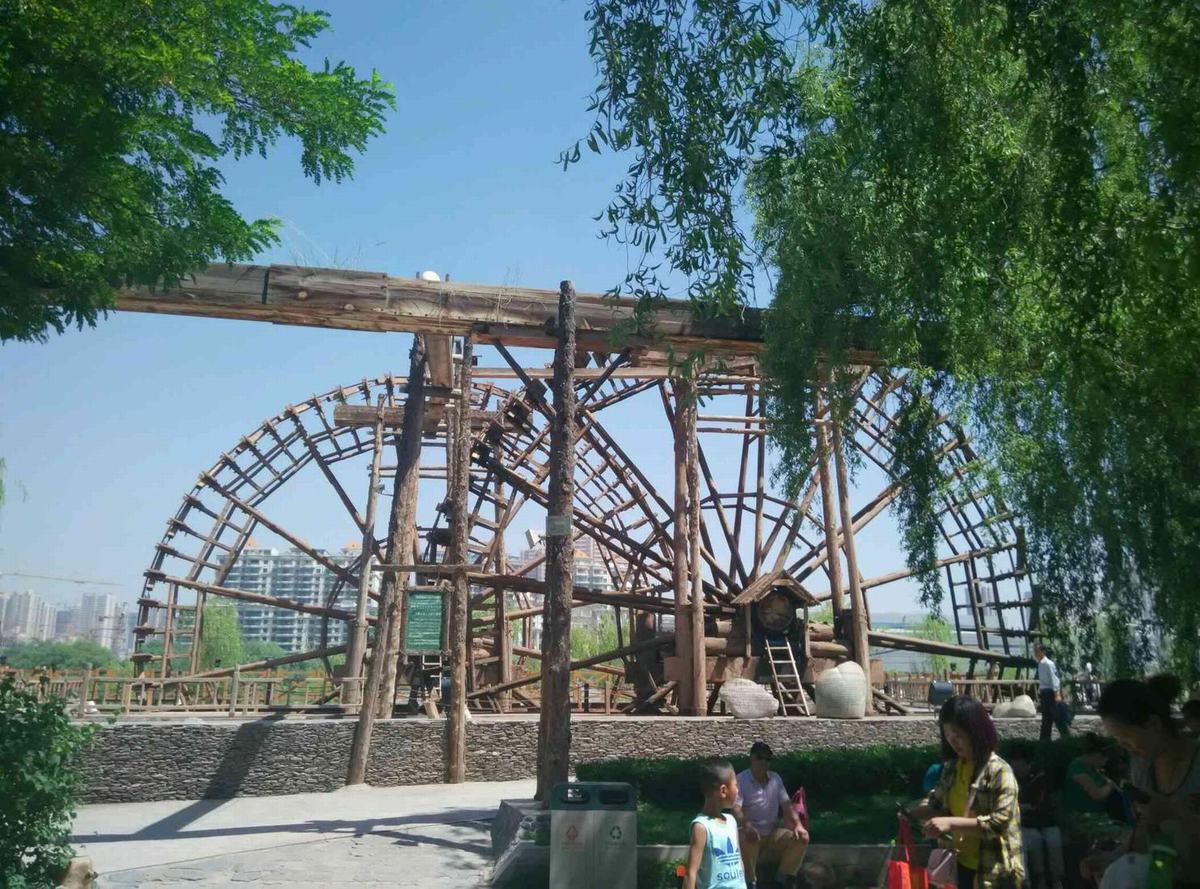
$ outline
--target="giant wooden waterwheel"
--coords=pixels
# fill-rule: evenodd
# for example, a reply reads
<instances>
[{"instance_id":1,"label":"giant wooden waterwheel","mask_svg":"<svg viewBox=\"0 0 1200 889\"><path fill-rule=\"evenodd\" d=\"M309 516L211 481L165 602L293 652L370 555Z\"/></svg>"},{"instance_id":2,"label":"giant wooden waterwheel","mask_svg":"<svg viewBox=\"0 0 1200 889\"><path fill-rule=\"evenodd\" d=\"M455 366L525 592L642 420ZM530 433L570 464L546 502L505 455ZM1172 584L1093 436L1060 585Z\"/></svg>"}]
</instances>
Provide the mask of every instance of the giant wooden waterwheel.
<instances>
[{"instance_id":1,"label":"giant wooden waterwheel","mask_svg":"<svg viewBox=\"0 0 1200 889\"><path fill-rule=\"evenodd\" d=\"M373 487L386 493L399 424L381 419L402 404L407 380L389 375L328 391L283 409L243 437L202 474L170 520L148 570L140 603L135 659L151 677L197 675L204 603L224 598L240 604L242 616L280 614L304 628L286 659L329 658L344 651L362 574L388 559L422 565L407 581L417 590L437 590L449 535L446 514L446 406L457 397L449 349L431 366L420 472L418 552L387 555L387 508L365 529L371 465L383 463ZM764 665L764 636L790 633L798 657L819 668L821 659L849 656L846 592L857 582L867 602L911 578L898 545L875 532L904 486L889 476L900 375L873 366L854 369L853 435L844 445L860 455L850 486L840 460L814 461L798 499L787 499L773 486L757 363L747 357L699 377L701 400L692 418L700 492L699 556L697 581L703 592L709 681L740 675L771 679ZM672 628L675 609L674 491L687 442L678 434L679 393L666 366L647 353L630 361L625 355L576 371L579 412L573 534L604 569L575 587L575 603L611 612L619 635L614 652L574 663L576 669L600 669L624 692L625 710L672 705ZM545 368L524 368L503 347L495 367L475 367L470 388L472 435L470 498L471 608L468 685L473 706L504 709L536 706L537 626L543 598L537 558L513 559L522 535L545 526L550 443ZM939 562L957 641L939 644L873 628L870 645L949 654L973 673L978 664L1015 667L1023 663L1036 613L1031 579L1024 568L1019 527L982 478L977 457L960 429L944 419L938 460L944 471ZM245 583L249 546L256 536L298 551L323 581L298 598L288 587L267 590ZM294 531L288 503L319 496L344 520L345 537L366 543L357 553L334 555ZM798 605L834 601L833 625L795 621ZM800 592L790 605L771 591L783 583Z\"/></svg>"}]
</instances>

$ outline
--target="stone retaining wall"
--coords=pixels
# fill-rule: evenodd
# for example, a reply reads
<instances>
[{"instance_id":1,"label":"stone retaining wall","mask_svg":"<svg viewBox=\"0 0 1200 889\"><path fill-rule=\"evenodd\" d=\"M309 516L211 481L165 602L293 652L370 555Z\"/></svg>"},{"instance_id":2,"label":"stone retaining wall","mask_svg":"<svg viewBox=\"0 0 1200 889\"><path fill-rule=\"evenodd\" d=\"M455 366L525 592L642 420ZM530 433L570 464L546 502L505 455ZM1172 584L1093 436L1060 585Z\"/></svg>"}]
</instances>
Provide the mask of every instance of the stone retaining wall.
<instances>
[{"instance_id":1,"label":"stone retaining wall","mask_svg":"<svg viewBox=\"0 0 1200 889\"><path fill-rule=\"evenodd\" d=\"M235 723L121 723L101 729L81 762L89 785L84 802L122 802L268 795L333 790L344 782L354 725L350 720L270 719ZM743 721L726 718L647 717L575 720L572 726L572 758L574 762L630 757L692 757L745 751L754 740L764 739L778 751L824 747L857 747L880 744L930 744L936 740L936 724L928 718L876 718L857 721L790 719ZM443 772L443 737L446 721L404 719L376 722L367 776L368 782L379 786L440 782ZM535 776L537 721L529 719L490 717L470 722L467 732L467 780L513 780ZM1037 738L1038 720L1002 720L997 722L1003 736Z\"/></svg>"}]
</instances>

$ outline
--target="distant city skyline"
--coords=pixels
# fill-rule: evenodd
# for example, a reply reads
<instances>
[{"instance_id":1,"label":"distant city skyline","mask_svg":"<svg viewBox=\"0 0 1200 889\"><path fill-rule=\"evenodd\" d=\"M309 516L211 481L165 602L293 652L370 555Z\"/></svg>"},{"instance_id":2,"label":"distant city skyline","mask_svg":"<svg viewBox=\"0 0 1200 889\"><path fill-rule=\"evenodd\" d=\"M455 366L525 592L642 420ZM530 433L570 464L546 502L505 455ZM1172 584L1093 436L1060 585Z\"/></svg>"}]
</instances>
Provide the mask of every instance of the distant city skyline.
<instances>
[{"instance_id":1,"label":"distant city skyline","mask_svg":"<svg viewBox=\"0 0 1200 889\"><path fill-rule=\"evenodd\" d=\"M17 592L0 592L0 646L29 642L86 640L107 648L119 659L126 659L132 647L132 626L133 610L128 604L119 602L114 595L107 593L80 593L76 603L55 605L31 589Z\"/></svg>"}]
</instances>

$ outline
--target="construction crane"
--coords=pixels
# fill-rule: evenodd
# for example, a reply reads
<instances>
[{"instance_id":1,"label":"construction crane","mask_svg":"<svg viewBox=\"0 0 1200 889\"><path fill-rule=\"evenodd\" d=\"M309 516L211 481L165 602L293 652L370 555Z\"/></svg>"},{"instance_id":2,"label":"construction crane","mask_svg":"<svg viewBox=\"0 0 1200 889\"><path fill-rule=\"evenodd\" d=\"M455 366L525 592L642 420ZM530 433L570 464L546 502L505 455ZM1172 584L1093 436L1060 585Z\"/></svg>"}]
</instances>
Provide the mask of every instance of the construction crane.
<instances>
[{"instance_id":1,"label":"construction crane","mask_svg":"<svg viewBox=\"0 0 1200 889\"><path fill-rule=\"evenodd\" d=\"M7 577L19 577L35 579L42 579L73 583L83 585L96 585L120 587L125 585L120 583L87 579L27 573L17 572L6 572L0 571L0 578Z\"/></svg>"}]
</instances>

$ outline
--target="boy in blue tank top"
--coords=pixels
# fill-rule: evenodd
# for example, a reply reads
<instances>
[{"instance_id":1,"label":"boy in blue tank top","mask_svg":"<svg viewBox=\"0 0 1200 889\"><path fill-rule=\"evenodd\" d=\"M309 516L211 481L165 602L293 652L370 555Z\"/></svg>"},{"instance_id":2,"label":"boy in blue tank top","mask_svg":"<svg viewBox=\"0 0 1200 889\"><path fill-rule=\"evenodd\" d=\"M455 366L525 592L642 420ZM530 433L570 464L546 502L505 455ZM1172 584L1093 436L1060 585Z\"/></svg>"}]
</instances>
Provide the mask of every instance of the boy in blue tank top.
<instances>
[{"instance_id":1,"label":"boy in blue tank top","mask_svg":"<svg viewBox=\"0 0 1200 889\"><path fill-rule=\"evenodd\" d=\"M746 889L742 858L740 852L736 819L724 811L735 803L738 793L735 773L730 763L722 759L710 759L703 764L702 783L704 802L702 813L693 819L687 869L683 885L684 889Z\"/></svg>"}]
</instances>

